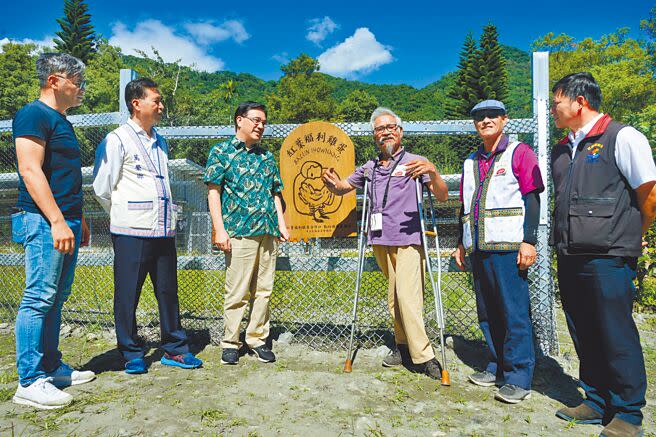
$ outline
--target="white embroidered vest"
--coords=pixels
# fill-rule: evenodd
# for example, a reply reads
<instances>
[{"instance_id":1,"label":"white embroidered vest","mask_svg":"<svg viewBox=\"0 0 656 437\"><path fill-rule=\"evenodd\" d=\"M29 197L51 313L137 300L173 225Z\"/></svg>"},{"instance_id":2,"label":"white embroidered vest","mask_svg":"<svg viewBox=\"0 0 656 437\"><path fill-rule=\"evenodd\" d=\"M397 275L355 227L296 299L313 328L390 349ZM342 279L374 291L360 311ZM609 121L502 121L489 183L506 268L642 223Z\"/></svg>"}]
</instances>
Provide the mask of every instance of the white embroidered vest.
<instances>
[{"instance_id":1,"label":"white embroidered vest","mask_svg":"<svg viewBox=\"0 0 656 437\"><path fill-rule=\"evenodd\" d=\"M111 133L118 136L123 146L124 156L120 177L111 195L110 226L110 232L114 234L148 237L175 237L177 207L173 205L168 172L168 158L161 148L157 148L158 160L154 162L133 128L126 123L116 129ZM165 141L162 137L157 134L157 141Z\"/></svg>"},{"instance_id":2,"label":"white embroidered vest","mask_svg":"<svg viewBox=\"0 0 656 437\"><path fill-rule=\"evenodd\" d=\"M473 250L474 224L474 210L478 195L480 190L480 197L478 211L478 249L486 251L504 251L517 250L523 239L524 212L524 204L518 181L512 169L512 159L519 142L511 142L503 153L498 154L485 179L481 182L478 165L477 154L473 153L465 160L463 172L463 245L467 251Z\"/></svg>"}]
</instances>

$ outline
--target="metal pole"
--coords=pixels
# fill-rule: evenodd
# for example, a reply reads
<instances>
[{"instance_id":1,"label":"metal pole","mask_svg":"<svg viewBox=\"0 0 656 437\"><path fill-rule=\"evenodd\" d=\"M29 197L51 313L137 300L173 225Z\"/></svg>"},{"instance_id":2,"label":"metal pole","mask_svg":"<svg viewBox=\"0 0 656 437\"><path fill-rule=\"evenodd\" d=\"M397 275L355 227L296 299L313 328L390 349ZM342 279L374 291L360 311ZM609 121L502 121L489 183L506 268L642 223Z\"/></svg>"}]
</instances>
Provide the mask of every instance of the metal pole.
<instances>
[{"instance_id":1,"label":"metal pole","mask_svg":"<svg viewBox=\"0 0 656 437\"><path fill-rule=\"evenodd\" d=\"M421 232L421 240L425 257L429 277L433 291L436 316L440 330L440 343L442 355L442 361L443 365L441 377L441 384L445 386L450 386L450 377L446 365L446 351L444 337L444 321L442 308L441 291L441 272L438 280L440 285L436 285L433 275L433 271L429 254L424 214L423 201L423 187L420 179L416 179L416 190L418 210L420 220ZM435 226L435 220L434 211L432 211L432 215L435 237L436 241L438 238ZM439 249L437 253L438 259L438 264L440 261ZM432 199L431 201L431 209L432 207Z\"/></svg>"},{"instance_id":2,"label":"metal pole","mask_svg":"<svg viewBox=\"0 0 656 437\"><path fill-rule=\"evenodd\" d=\"M130 114L125 101L125 88L128 83L138 77L137 72L131 69L121 69L120 72L119 97L119 111L121 115L121 123L125 122L129 117Z\"/></svg>"},{"instance_id":3,"label":"metal pole","mask_svg":"<svg viewBox=\"0 0 656 437\"><path fill-rule=\"evenodd\" d=\"M538 254L536 264L529 270L531 281L531 311L539 350L546 355L555 355L559 354L556 327L554 282L551 267L552 250L548 243L550 223L549 209L551 196L549 165L549 52L534 52L533 57L533 106L534 116L537 121L537 129L535 143L540 170L547 188L541 193L540 198L541 203L537 250Z\"/></svg>"},{"instance_id":4,"label":"metal pole","mask_svg":"<svg viewBox=\"0 0 656 437\"><path fill-rule=\"evenodd\" d=\"M354 338L357 320L357 309L362 276L364 267L364 261L365 249L367 242L365 238L368 230L369 221L368 204L368 181L366 171L365 178L364 187L362 216L359 236L358 237L358 257L357 272L353 305L352 314L352 322L347 357L345 362L343 371L350 374L352 370L352 354Z\"/></svg>"}]
</instances>

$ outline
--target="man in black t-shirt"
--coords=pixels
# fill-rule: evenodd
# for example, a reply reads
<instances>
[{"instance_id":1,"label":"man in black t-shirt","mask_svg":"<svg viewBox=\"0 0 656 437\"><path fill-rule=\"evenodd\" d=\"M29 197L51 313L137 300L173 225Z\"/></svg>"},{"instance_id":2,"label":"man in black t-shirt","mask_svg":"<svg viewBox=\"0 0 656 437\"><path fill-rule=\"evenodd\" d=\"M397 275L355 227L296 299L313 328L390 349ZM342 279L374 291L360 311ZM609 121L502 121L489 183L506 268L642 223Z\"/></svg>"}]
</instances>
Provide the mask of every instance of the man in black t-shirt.
<instances>
[{"instance_id":1,"label":"man in black t-shirt","mask_svg":"<svg viewBox=\"0 0 656 437\"><path fill-rule=\"evenodd\" d=\"M14 241L24 246L26 285L16 319L16 355L19 383L13 402L45 409L59 408L71 402L72 396L58 389L91 381L96 377L92 371L78 371L63 363L58 348L62 306L70 293L79 246L89 243L89 230L82 215L82 181L79 145L72 125L66 118L66 110L81 105L85 88L83 77L85 65L78 59L67 54L45 53L39 56L36 65L41 88L39 99L26 105L17 112L12 127L15 144L19 179L19 194L15 212L12 216L12 232Z\"/></svg>"}]
</instances>

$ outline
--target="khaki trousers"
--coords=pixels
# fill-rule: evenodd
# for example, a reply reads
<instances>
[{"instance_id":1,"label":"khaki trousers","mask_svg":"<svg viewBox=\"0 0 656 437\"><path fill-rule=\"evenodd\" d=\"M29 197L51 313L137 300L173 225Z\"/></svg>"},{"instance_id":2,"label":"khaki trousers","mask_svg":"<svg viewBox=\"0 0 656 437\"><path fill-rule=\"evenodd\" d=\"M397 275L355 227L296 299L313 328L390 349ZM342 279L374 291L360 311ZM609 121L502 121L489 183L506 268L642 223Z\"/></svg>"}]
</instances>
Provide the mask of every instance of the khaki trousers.
<instances>
[{"instance_id":1,"label":"khaki trousers","mask_svg":"<svg viewBox=\"0 0 656 437\"><path fill-rule=\"evenodd\" d=\"M413 363L420 364L428 361L436 357L426 333L423 318L423 289L425 269L425 261L421 246L412 245L406 246L391 246L373 245L373 252L379 266L389 283L388 294L388 306L394 322L395 339L397 344L407 344Z\"/></svg>"},{"instance_id":2,"label":"khaki trousers","mask_svg":"<svg viewBox=\"0 0 656 437\"><path fill-rule=\"evenodd\" d=\"M226 254L226 270L224 312L224 323L225 327L224 336L221 344L223 348L240 348L241 344L239 340L240 325L250 301L251 309L245 337L246 343L250 348L258 347L264 344L269 334L269 303L273 287L276 258L278 250L278 241L271 235L260 235L252 237L235 237L230 239L232 249L230 253Z\"/></svg>"}]
</instances>

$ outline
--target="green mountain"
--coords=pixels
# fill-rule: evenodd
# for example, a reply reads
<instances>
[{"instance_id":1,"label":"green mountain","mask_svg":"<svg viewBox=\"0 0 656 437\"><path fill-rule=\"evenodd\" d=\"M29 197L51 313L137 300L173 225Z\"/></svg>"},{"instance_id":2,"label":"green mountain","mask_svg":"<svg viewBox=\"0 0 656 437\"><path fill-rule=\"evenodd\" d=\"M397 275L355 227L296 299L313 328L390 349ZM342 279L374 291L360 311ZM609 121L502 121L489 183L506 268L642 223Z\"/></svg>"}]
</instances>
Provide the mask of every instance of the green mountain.
<instances>
[{"instance_id":1,"label":"green mountain","mask_svg":"<svg viewBox=\"0 0 656 437\"><path fill-rule=\"evenodd\" d=\"M355 90L365 91L375 97L380 105L389 107L394 110L405 120L433 120L445 118L445 106L447 90L455 80L455 72L449 72L439 80L419 89L408 85L371 84L355 80L348 80L321 73L333 89L332 95L338 103ZM235 83L236 97L234 101L252 100L266 102L266 97L276 91L277 81L265 81L249 73L237 73L226 71L211 73L196 71L188 67L181 67L180 87L191 94L210 94L218 89L222 83L231 80ZM507 65L509 89L509 99L505 102L511 117L530 117L532 113L531 76L531 63L530 54L514 47L502 46ZM156 70L158 66L155 61L126 55L123 60L127 66L143 73Z\"/></svg>"}]
</instances>

